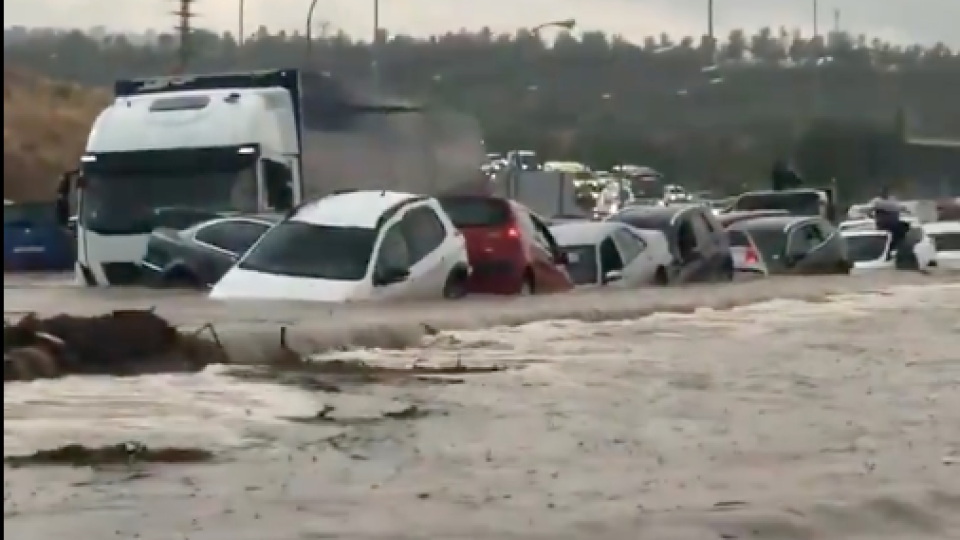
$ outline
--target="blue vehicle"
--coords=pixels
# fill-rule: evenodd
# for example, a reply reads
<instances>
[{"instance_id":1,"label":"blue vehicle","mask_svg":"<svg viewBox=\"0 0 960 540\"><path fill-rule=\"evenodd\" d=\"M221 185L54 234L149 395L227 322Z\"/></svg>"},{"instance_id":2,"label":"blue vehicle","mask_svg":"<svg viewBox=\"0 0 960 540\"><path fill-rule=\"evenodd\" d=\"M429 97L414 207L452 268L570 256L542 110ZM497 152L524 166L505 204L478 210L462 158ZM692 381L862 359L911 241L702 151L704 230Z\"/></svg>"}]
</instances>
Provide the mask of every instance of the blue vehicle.
<instances>
[{"instance_id":1,"label":"blue vehicle","mask_svg":"<svg viewBox=\"0 0 960 540\"><path fill-rule=\"evenodd\" d=\"M67 229L62 227L58 218L56 202L13 202L5 201L4 210L4 272L57 271L73 270L75 258L74 239Z\"/></svg>"}]
</instances>

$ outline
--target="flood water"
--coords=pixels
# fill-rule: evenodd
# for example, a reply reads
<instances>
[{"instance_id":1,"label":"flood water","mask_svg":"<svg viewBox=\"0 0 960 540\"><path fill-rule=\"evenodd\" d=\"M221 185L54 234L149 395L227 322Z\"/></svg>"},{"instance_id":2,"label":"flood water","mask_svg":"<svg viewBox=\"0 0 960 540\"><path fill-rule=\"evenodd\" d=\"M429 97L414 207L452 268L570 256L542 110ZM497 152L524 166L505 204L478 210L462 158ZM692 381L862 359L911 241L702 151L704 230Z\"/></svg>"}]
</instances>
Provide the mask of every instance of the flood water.
<instances>
[{"instance_id":1,"label":"flood water","mask_svg":"<svg viewBox=\"0 0 960 540\"><path fill-rule=\"evenodd\" d=\"M98 468L5 468L4 535L23 540L186 539L195 540L610 539L915 540L960 538L960 283L921 277L779 280L753 284L424 306L358 307L337 311L308 306L216 305L182 296L158 297L120 292L93 295L65 288L5 289L5 310L96 311L124 305L151 306L188 325L214 319L240 350L281 322L295 329L300 346L322 351L316 359L360 360L378 364L504 364L518 369L463 378L462 384L357 385L334 393L238 378L220 366L196 375L163 375L127 379L77 378L4 385L4 455L9 456L70 443L109 444L135 439L148 445L201 447L217 453L216 463L184 466L131 464ZM331 422L302 421L332 407ZM423 414L397 418L389 414L412 406Z\"/></svg>"}]
</instances>

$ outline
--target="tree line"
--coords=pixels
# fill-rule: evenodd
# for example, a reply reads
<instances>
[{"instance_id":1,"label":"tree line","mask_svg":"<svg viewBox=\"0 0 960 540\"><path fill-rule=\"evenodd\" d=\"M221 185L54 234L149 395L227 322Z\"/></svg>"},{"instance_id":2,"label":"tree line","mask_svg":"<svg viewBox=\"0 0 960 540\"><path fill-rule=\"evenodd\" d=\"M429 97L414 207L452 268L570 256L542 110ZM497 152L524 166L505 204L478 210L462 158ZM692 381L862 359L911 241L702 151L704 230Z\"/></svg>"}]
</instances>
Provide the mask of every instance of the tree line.
<instances>
[{"instance_id":1,"label":"tree line","mask_svg":"<svg viewBox=\"0 0 960 540\"><path fill-rule=\"evenodd\" d=\"M481 121L489 150L534 149L549 158L580 160L602 168L625 162L649 165L687 184L729 189L764 181L775 158L792 158L819 183L831 176L865 191L881 184L895 185L911 172L898 143L906 130L928 137L960 137L960 54L945 46L902 46L841 32L811 37L786 28L766 28L752 35L736 29L723 41L661 35L636 43L600 32L561 33L548 44L537 31L520 30L513 34L462 31L426 38L382 35L377 56L381 86L393 93L473 113ZM116 78L161 74L177 70L180 42L165 33L146 43L120 35L91 35L80 31L58 32L16 28L5 30L4 60L54 77L94 85L106 85ZM374 56L371 45L318 28L310 42L301 33L271 32L263 26L240 44L235 35L196 30L185 45L189 60L186 71L201 72L279 67L308 67L353 80L370 81Z\"/></svg>"}]
</instances>

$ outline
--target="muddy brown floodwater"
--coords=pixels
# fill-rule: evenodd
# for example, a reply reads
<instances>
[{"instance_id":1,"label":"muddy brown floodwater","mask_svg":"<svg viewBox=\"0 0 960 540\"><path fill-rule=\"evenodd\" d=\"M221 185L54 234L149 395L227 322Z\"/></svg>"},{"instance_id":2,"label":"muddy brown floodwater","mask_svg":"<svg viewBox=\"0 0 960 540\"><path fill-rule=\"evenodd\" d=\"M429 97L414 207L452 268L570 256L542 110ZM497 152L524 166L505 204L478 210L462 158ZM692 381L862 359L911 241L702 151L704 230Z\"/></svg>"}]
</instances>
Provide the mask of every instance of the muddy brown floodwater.
<instances>
[{"instance_id":1,"label":"muddy brown floodwater","mask_svg":"<svg viewBox=\"0 0 960 540\"><path fill-rule=\"evenodd\" d=\"M461 377L453 384L375 382L328 387L266 377L254 367L212 367L198 374L156 375L121 379L80 377L4 385L4 454L8 457L71 444L108 445L137 440L150 448L198 448L213 456L194 464L163 464L134 459L91 467L21 466L4 469L4 535L23 540L103 540L111 538L154 540L436 540L622 540L945 540L960 537L960 290L955 278L897 277L862 279L784 280L716 287L424 306L360 307L332 311L311 306L218 305L184 297L164 298L117 292L98 296L68 289L6 289L5 309L51 312L66 305L79 312L148 304L186 324L215 319L236 350L251 346L256 336L274 334L278 321L293 327L301 346L322 350L315 360L361 361L376 365L502 365L517 369Z\"/></svg>"}]
</instances>

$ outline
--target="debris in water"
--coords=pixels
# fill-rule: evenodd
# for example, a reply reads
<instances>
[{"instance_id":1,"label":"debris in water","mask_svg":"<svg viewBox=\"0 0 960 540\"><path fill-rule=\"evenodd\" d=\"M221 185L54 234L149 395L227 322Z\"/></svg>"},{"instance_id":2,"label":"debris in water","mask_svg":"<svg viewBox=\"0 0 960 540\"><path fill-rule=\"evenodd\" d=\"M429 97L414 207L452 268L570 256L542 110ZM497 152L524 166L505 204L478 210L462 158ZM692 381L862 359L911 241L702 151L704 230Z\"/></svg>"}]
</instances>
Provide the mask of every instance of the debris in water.
<instances>
[{"instance_id":1,"label":"debris in water","mask_svg":"<svg viewBox=\"0 0 960 540\"><path fill-rule=\"evenodd\" d=\"M88 317L61 315L42 319L33 314L28 314L15 324L4 324L4 382L54 378L69 375L103 375L126 376L168 372L196 372L210 364L226 361L225 354L216 341L199 337L194 333L182 333L161 317L148 310L118 310L105 315Z\"/></svg>"},{"instance_id":2,"label":"debris in water","mask_svg":"<svg viewBox=\"0 0 960 540\"><path fill-rule=\"evenodd\" d=\"M41 466L93 467L105 465L129 465L149 463L176 464L195 464L209 462L214 458L214 454L206 450L195 448L183 448L171 447L152 449L138 442L130 442L95 448L91 448L78 444L71 444L51 450L41 450L29 455L19 456L9 456L4 458L4 463L12 467Z\"/></svg>"}]
</instances>

